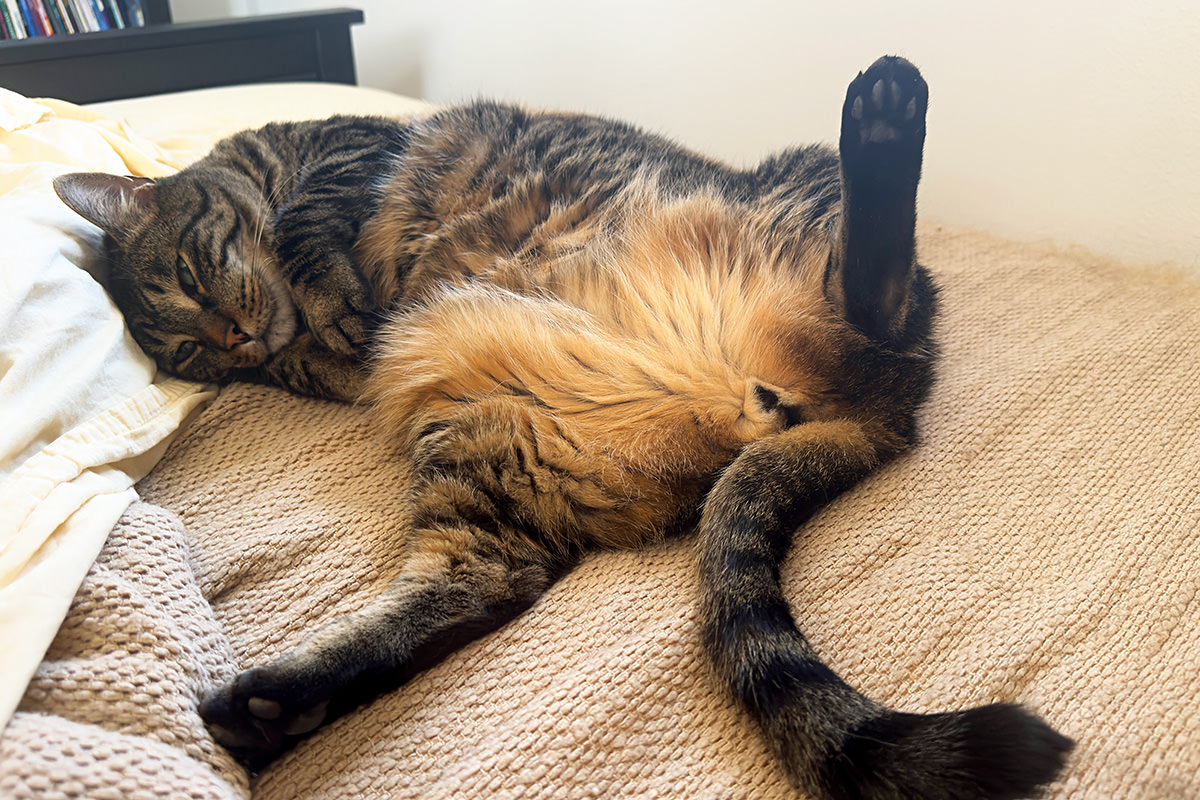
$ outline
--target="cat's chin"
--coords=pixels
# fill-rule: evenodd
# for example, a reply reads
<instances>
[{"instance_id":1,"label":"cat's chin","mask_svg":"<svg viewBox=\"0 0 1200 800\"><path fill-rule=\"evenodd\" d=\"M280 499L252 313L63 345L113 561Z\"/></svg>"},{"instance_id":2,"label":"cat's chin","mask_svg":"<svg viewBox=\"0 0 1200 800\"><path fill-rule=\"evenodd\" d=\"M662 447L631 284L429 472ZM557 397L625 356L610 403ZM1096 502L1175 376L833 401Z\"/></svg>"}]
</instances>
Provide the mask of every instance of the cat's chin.
<instances>
[{"instance_id":1,"label":"cat's chin","mask_svg":"<svg viewBox=\"0 0 1200 800\"><path fill-rule=\"evenodd\" d=\"M269 304L263 310L267 310L268 315L265 325L262 325L256 338L264 344L267 352L263 360L274 354L295 339L299 332L298 311L286 283L279 274L278 269L270 259L263 258L257 261L252 273L262 289Z\"/></svg>"},{"instance_id":2,"label":"cat's chin","mask_svg":"<svg viewBox=\"0 0 1200 800\"><path fill-rule=\"evenodd\" d=\"M263 360L276 353L287 344L294 340L298 332L297 310L290 300L286 296L282 298L276 296L271 316L267 323L265 331L258 341L264 348Z\"/></svg>"}]
</instances>

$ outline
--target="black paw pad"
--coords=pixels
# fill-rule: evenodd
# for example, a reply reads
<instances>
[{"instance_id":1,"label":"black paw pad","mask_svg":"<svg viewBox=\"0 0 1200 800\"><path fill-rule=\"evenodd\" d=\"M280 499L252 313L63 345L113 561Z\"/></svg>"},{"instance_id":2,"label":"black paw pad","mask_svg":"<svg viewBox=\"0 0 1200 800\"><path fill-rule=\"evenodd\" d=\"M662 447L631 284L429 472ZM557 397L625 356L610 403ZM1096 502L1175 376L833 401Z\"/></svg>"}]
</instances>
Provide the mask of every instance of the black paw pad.
<instances>
[{"instance_id":1,"label":"black paw pad","mask_svg":"<svg viewBox=\"0 0 1200 800\"><path fill-rule=\"evenodd\" d=\"M903 141L923 140L925 117L928 101L928 88L916 67L903 59L885 56L877 61L851 83L848 89L843 114L843 145L854 143L861 145Z\"/></svg>"},{"instance_id":2,"label":"black paw pad","mask_svg":"<svg viewBox=\"0 0 1200 800\"><path fill-rule=\"evenodd\" d=\"M261 668L242 673L229 683L214 690L200 703L199 712L216 741L227 748L249 768L258 769L267 764L276 756L292 746L297 738L313 731L327 719L329 699L310 700L282 694L270 685L269 672Z\"/></svg>"},{"instance_id":3,"label":"black paw pad","mask_svg":"<svg viewBox=\"0 0 1200 800\"><path fill-rule=\"evenodd\" d=\"M275 701L257 697L251 697L247 702L247 709L250 714L262 720L273 721L281 717L283 713L283 709L281 704Z\"/></svg>"}]
</instances>

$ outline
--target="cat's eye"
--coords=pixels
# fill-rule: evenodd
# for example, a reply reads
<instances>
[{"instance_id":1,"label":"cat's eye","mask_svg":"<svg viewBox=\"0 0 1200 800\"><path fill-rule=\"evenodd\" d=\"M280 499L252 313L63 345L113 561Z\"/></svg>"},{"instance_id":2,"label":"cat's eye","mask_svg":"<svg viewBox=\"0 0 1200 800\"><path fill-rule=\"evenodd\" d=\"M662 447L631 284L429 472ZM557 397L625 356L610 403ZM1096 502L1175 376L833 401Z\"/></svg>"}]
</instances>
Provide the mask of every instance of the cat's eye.
<instances>
[{"instance_id":1,"label":"cat's eye","mask_svg":"<svg viewBox=\"0 0 1200 800\"><path fill-rule=\"evenodd\" d=\"M195 276L190 267L184 259L178 258L176 267L178 279L181 287L189 296L195 296L198 292L199 287Z\"/></svg>"},{"instance_id":2,"label":"cat's eye","mask_svg":"<svg viewBox=\"0 0 1200 800\"><path fill-rule=\"evenodd\" d=\"M191 340L182 343L177 349L172 359L172 365L177 368L181 366L188 361L195 355L199 348L198 342Z\"/></svg>"}]
</instances>

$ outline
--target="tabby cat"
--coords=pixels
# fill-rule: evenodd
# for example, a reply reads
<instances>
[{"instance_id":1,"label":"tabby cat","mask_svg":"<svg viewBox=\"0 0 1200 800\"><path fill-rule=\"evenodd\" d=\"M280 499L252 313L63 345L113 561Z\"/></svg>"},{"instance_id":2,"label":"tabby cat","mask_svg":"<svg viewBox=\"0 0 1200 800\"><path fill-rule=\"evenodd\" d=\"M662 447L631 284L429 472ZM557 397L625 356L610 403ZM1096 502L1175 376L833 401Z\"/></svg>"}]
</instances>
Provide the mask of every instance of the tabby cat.
<instances>
[{"instance_id":1,"label":"tabby cat","mask_svg":"<svg viewBox=\"0 0 1200 800\"><path fill-rule=\"evenodd\" d=\"M616 121L480 102L405 121L348 117L268 126L223 140L202 162L158 182L101 175L66 175L55 184L66 203L107 232L115 296L138 341L167 371L203 380L255 377L325 397L363 397L412 459L412 526L389 589L365 610L333 622L279 660L244 672L205 698L200 708L216 739L259 767L299 738L525 610L590 549L641 545L698 526L703 643L719 677L760 726L783 767L801 788L827 798L1014 798L1036 794L1059 773L1072 742L1020 707L1006 703L929 716L892 711L859 694L821 662L794 622L778 574L793 533L818 507L906 447L934 373L934 285L914 259L915 204L925 133L927 86L911 63L883 57L849 84L838 152L820 146L788 150L748 170L736 170Z\"/></svg>"}]
</instances>

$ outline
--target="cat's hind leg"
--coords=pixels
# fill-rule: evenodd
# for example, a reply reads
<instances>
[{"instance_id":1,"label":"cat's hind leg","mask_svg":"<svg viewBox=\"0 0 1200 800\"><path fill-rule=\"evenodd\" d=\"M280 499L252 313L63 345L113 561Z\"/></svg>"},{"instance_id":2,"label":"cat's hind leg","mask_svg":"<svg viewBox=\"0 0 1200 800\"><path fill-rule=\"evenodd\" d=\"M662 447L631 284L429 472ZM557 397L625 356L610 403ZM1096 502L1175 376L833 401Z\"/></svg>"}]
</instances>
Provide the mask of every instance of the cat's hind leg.
<instances>
[{"instance_id":1,"label":"cat's hind leg","mask_svg":"<svg viewBox=\"0 0 1200 800\"><path fill-rule=\"evenodd\" d=\"M830 271L830 295L842 306L846 319L874 340L896 342L903 339L910 308L921 309L924 304L911 302L914 289L915 230L917 189L922 167L928 88L916 67L902 58L885 57L876 61L850 84L843 107L839 151L841 161L843 205L841 234Z\"/></svg>"},{"instance_id":2,"label":"cat's hind leg","mask_svg":"<svg viewBox=\"0 0 1200 800\"><path fill-rule=\"evenodd\" d=\"M462 482L434 480L419 500L418 521L401 557L400 575L387 591L364 609L333 621L276 661L243 672L204 698L199 710L217 740L251 769L261 768L308 733L379 694L396 687L470 641L496 629L531 606L568 566L565 562L503 523L492 501Z\"/></svg>"}]
</instances>

